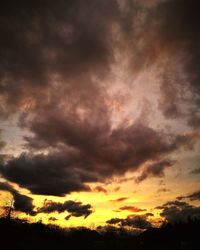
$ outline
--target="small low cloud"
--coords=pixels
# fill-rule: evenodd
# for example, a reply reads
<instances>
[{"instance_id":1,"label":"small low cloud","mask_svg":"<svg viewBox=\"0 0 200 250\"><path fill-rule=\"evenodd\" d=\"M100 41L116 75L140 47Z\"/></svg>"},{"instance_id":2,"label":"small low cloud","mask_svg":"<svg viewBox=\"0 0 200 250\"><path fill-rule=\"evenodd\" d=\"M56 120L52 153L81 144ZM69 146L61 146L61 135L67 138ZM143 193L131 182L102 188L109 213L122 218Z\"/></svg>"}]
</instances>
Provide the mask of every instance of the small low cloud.
<instances>
[{"instance_id":1,"label":"small low cloud","mask_svg":"<svg viewBox=\"0 0 200 250\"><path fill-rule=\"evenodd\" d=\"M141 212L146 211L146 209L142 209L134 206L124 206L119 208L120 210L124 210L137 213L137 212Z\"/></svg>"},{"instance_id":2,"label":"small low cloud","mask_svg":"<svg viewBox=\"0 0 200 250\"><path fill-rule=\"evenodd\" d=\"M70 200L63 202L65 203L56 202L49 200L45 200L44 206L38 209L37 212L40 213L45 213L50 214L48 213L56 212L60 213L67 212L69 213L68 218L68 220L71 216L78 217L82 217L86 218L93 212L92 207L90 204L83 205L81 202L78 202Z\"/></svg>"},{"instance_id":3,"label":"small low cloud","mask_svg":"<svg viewBox=\"0 0 200 250\"><path fill-rule=\"evenodd\" d=\"M48 220L48 221L53 222L57 221L58 219L54 217L50 217Z\"/></svg>"},{"instance_id":4,"label":"small low cloud","mask_svg":"<svg viewBox=\"0 0 200 250\"><path fill-rule=\"evenodd\" d=\"M130 198L128 197L122 197L115 199L109 201L114 202L122 202L127 200L128 199Z\"/></svg>"},{"instance_id":5,"label":"small low cloud","mask_svg":"<svg viewBox=\"0 0 200 250\"><path fill-rule=\"evenodd\" d=\"M155 214L149 212L144 215L147 217L153 217L154 215Z\"/></svg>"},{"instance_id":6,"label":"small low cloud","mask_svg":"<svg viewBox=\"0 0 200 250\"><path fill-rule=\"evenodd\" d=\"M101 193L99 192L101 192L107 195L108 193L108 192L104 187L100 186L96 186L93 190L95 192Z\"/></svg>"}]
</instances>

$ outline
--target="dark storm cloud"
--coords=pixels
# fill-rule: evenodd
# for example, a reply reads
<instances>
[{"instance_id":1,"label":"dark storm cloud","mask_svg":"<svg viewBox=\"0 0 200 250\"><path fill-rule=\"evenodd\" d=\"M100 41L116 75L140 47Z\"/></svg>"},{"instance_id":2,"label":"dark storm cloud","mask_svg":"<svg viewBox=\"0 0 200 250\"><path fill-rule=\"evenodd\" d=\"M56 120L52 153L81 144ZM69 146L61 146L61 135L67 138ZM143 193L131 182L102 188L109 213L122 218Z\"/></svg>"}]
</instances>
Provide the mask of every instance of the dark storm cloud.
<instances>
[{"instance_id":1,"label":"dark storm cloud","mask_svg":"<svg viewBox=\"0 0 200 250\"><path fill-rule=\"evenodd\" d=\"M67 143L72 147L62 146L47 154L39 154L35 155L27 154L23 154L16 158L10 160L0 166L0 171L5 178L22 186L28 188L33 194L62 195L74 191L88 191L89 189L86 183L100 181L112 176L122 174L131 169L134 170L138 169L140 165L149 159L154 159L172 151L190 139L187 138L177 139L171 143L167 142L162 135L152 129L140 124L135 124L125 129L115 130L110 134L101 133L101 130L95 127L84 124L81 126L76 127L76 124L67 127L66 123L49 121L49 128L42 128L41 135L45 136L46 140L62 141ZM150 174L161 175L163 168L156 168L155 171L151 168ZM66 127L60 128L65 125Z\"/></svg>"},{"instance_id":2,"label":"dark storm cloud","mask_svg":"<svg viewBox=\"0 0 200 250\"><path fill-rule=\"evenodd\" d=\"M132 215L130 215L126 217L128 218L123 219L119 218L113 218L105 222L108 224L112 225L116 225L125 227L129 227L141 229L147 229L152 228L152 224L147 220L145 216L141 216L137 215L138 216Z\"/></svg>"},{"instance_id":3,"label":"dark storm cloud","mask_svg":"<svg viewBox=\"0 0 200 250\"><path fill-rule=\"evenodd\" d=\"M93 212L92 210L92 206L89 204L84 205L80 202L78 202L70 200L64 202L64 203L49 201L51 200L45 200L44 206L38 209L37 212L40 213L50 213L55 212L62 213L67 211L69 214L67 217L69 220L70 216L78 217L82 217L86 218Z\"/></svg>"},{"instance_id":4,"label":"dark storm cloud","mask_svg":"<svg viewBox=\"0 0 200 250\"><path fill-rule=\"evenodd\" d=\"M146 166L142 172L142 174L136 178L136 182L138 183L144 180L148 177L163 177L164 175L164 170L168 167L170 167L174 165L175 163L175 161L167 160L162 160L162 161L151 164Z\"/></svg>"},{"instance_id":5,"label":"dark storm cloud","mask_svg":"<svg viewBox=\"0 0 200 250\"><path fill-rule=\"evenodd\" d=\"M120 210L124 210L129 211L135 213L139 212L146 211L146 209L142 209L134 206L124 206L119 208Z\"/></svg>"},{"instance_id":6,"label":"dark storm cloud","mask_svg":"<svg viewBox=\"0 0 200 250\"><path fill-rule=\"evenodd\" d=\"M106 99L108 95L105 84L112 82L112 66L117 63L116 58L116 52L125 52L128 61L130 74L135 74L141 71L148 65L158 62L163 55L179 55L177 51L190 56L184 61L185 71L189 78L189 88L192 92L194 107L198 102L198 77L197 73L199 41L198 30L193 24L198 24L199 18L197 14L197 1L184 1L178 0L161 2L151 9L143 6L136 1L126 1L120 5L118 1L112 0L108 1L90 0L84 2L80 0L38 1L30 1L8 2L1 4L0 17L0 95L1 103L0 110L2 118L17 112L19 116L19 126L30 131L32 136L25 136L27 153L1 164L0 171L4 177L28 189L34 194L61 195L75 191L89 191L88 183L95 182L102 182L114 175L121 175L128 171L135 171L148 161L156 162L146 168L137 181L141 181L150 176L163 176L165 168L173 164L168 160L161 159L183 145L193 145L194 136L168 136L157 130L150 128L147 124L136 122L129 126L112 129L110 112ZM179 88L182 82L178 85L170 79L171 68L167 71L166 81L162 81L161 88L163 94L160 101L160 107L166 116L175 117L172 113L179 112L175 105L180 98L175 94ZM198 114L193 107L193 116L189 116L190 123L194 126L194 114L196 118ZM47 150L46 154L30 154L38 150Z\"/></svg>"},{"instance_id":7,"label":"dark storm cloud","mask_svg":"<svg viewBox=\"0 0 200 250\"><path fill-rule=\"evenodd\" d=\"M159 206L155 209L160 209L163 211L159 214L163 217L169 222L173 223L175 222L186 221L190 218L191 219L200 219L200 207L197 207L192 205L188 203L177 200L173 201L168 202L161 206Z\"/></svg>"},{"instance_id":8,"label":"dark storm cloud","mask_svg":"<svg viewBox=\"0 0 200 250\"><path fill-rule=\"evenodd\" d=\"M179 200L186 198L190 199L191 201L200 200L200 190L196 191L188 195L178 197L178 199L181 199Z\"/></svg>"},{"instance_id":9,"label":"dark storm cloud","mask_svg":"<svg viewBox=\"0 0 200 250\"><path fill-rule=\"evenodd\" d=\"M169 57L183 54L184 71L188 76L187 82L189 82L193 94L193 99L195 106L199 104L199 66L200 40L199 29L200 21L199 12L199 0L171 0L158 2L151 8L147 8L138 1L111 1L89 0L85 2L79 0L71 1L32 1L21 1L17 3L5 2L1 5L0 22L1 41L0 46L0 87L3 98L1 109L3 115L25 106L37 107L41 105L47 97L50 88L53 84L53 79L59 79L65 87L65 91L70 92L78 88L88 90L93 87L92 94L98 89L91 80L92 76L104 78L110 71L110 67L115 60L114 52L116 48L121 51L126 50L133 72L138 71L160 59L163 55ZM181 112L177 103L182 100L180 90L176 95L177 86L184 91L183 82L173 81L176 69L172 66L164 70L166 74L162 85L163 97L160 103L161 108L166 116L175 117ZM188 122L194 126L198 126L199 119L197 110L193 109L193 115L188 117ZM117 37L114 32L114 28L118 28Z\"/></svg>"},{"instance_id":10,"label":"dark storm cloud","mask_svg":"<svg viewBox=\"0 0 200 250\"><path fill-rule=\"evenodd\" d=\"M6 164L2 170L2 174L7 178L30 190L32 193L37 194L53 195L62 196L66 193L74 191L88 191L90 190L88 186L84 184L84 182L97 180L91 176L87 175L83 172L82 174L79 170L76 170L76 164L73 169L72 163L69 163L70 159L70 154L66 152L59 153L55 154L43 155L32 156L24 154Z\"/></svg>"},{"instance_id":11,"label":"dark storm cloud","mask_svg":"<svg viewBox=\"0 0 200 250\"><path fill-rule=\"evenodd\" d=\"M88 190L87 182L101 181L114 175L122 174L131 169L135 170L147 160L156 158L169 150L169 146L162 138L161 134L145 125L137 123L127 128L111 129L109 109L105 101L107 94L104 87L97 81L100 77L102 82L109 72L114 56L113 45L118 43L113 41L114 35L112 29L116 24L123 35L130 33L132 29L132 7L136 11L136 4L127 1L127 15L123 14L117 1L93 1L89 0L86 4L81 1L60 1L56 3L52 1L44 1L14 4L6 3L2 6L1 27L2 38L1 45L0 79L4 113L13 112L16 107L17 111L23 111L19 120L20 126L32 132L33 136L26 136L26 148L34 150L56 148L60 145L71 149L58 151L44 155L22 155L10 161L1 167L1 172L6 178L27 188L33 193L42 194L63 195L72 191Z\"/></svg>"},{"instance_id":12,"label":"dark storm cloud","mask_svg":"<svg viewBox=\"0 0 200 250\"><path fill-rule=\"evenodd\" d=\"M163 134L141 123L136 123L126 128L120 128L112 131L107 120L107 114L102 110L96 114L94 114L99 116L93 118L93 115L84 120L74 120L78 118L73 115L66 116L62 115L63 111L52 108L47 112L41 113L36 120L30 123L31 129L37 137L33 138L28 138L30 144L35 141L38 143L41 141L49 146L53 146L60 142L68 145L80 151L83 156L87 156L88 161L95 160L97 166L103 164L110 165L110 172L115 171L123 172L132 165L133 168L135 168L148 159L156 158L159 155L171 150L177 146L168 143L163 136ZM98 170L103 172L109 170L103 168ZM99 120L99 124L97 119L97 117Z\"/></svg>"},{"instance_id":13,"label":"dark storm cloud","mask_svg":"<svg viewBox=\"0 0 200 250\"><path fill-rule=\"evenodd\" d=\"M0 190L7 191L11 193L13 197L14 201L14 209L17 211L23 212L31 215L35 215L36 213L33 211L34 207L33 203L33 199L25 195L21 194L10 185L9 183L5 182L1 182L0 185Z\"/></svg>"},{"instance_id":14,"label":"dark storm cloud","mask_svg":"<svg viewBox=\"0 0 200 250\"><path fill-rule=\"evenodd\" d=\"M33 155L29 153L23 154L0 165L0 172L5 178L20 185L28 189L35 194L57 195L62 196L67 193L75 191L90 191L88 183L97 182L104 182L106 178L112 177L114 175L120 175L129 170L135 171L144 163L148 160L158 159L166 154L174 151L182 146L192 146L197 134L192 134L180 136L173 138L165 138L163 134L141 124L135 124L125 129L114 130L111 134L105 134L96 131L102 131L95 128L84 125L76 128L76 124L66 129L66 134L64 133L65 127L61 130L62 122L55 123L55 129L56 133L54 135L54 124L49 122L50 126L47 139L56 140L63 141L63 145L67 141L70 146L60 146L46 154L39 154ZM168 160L164 160L148 166L143 170L142 179L140 176L140 181L150 176L155 176L162 177L166 167L170 166L174 163ZM45 134L46 129L42 130Z\"/></svg>"}]
</instances>

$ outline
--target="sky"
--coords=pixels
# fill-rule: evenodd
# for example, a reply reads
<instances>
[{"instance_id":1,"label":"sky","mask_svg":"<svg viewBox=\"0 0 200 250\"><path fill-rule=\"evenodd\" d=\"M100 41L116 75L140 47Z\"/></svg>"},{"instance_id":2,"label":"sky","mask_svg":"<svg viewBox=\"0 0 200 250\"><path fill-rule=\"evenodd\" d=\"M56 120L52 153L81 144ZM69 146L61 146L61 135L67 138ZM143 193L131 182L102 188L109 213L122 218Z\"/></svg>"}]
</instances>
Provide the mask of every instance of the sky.
<instances>
[{"instance_id":1,"label":"sky","mask_svg":"<svg viewBox=\"0 0 200 250\"><path fill-rule=\"evenodd\" d=\"M78 227L82 226L91 228L122 227L134 230L143 230L160 225L165 221L174 222L191 218L200 218L200 57L200 21L198 0L50 0L28 1L7 1L1 4L0 15L0 197L1 212L13 199L13 216L33 222L40 221L65 227Z\"/></svg>"}]
</instances>

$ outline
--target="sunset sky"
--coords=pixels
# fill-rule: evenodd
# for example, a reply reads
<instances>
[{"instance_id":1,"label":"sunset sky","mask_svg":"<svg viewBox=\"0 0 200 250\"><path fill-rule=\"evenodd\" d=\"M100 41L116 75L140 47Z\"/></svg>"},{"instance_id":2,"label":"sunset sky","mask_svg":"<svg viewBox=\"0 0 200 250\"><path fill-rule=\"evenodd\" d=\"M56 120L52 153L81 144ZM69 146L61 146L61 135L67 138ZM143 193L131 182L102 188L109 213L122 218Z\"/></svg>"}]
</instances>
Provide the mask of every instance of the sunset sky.
<instances>
[{"instance_id":1,"label":"sunset sky","mask_svg":"<svg viewBox=\"0 0 200 250\"><path fill-rule=\"evenodd\" d=\"M32 222L41 221L67 227L85 226L92 228L108 226L123 226L137 231L160 225L164 220L171 221L183 220L187 217L200 218L200 28L199 0L28 0L8 1L1 4L0 13L0 196L1 211L14 198L14 217L25 218Z\"/></svg>"}]
</instances>

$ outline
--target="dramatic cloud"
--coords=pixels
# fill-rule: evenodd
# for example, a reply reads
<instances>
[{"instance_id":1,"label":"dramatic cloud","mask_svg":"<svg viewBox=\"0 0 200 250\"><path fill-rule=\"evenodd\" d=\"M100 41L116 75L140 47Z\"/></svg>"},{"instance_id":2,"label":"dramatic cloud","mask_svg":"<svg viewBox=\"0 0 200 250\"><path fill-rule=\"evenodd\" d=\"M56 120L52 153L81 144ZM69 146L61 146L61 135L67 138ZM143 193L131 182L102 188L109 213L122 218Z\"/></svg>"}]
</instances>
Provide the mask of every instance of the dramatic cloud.
<instances>
[{"instance_id":1,"label":"dramatic cloud","mask_svg":"<svg viewBox=\"0 0 200 250\"><path fill-rule=\"evenodd\" d=\"M118 208L121 210L126 210L134 213L146 211L146 209L142 209L134 206L125 206Z\"/></svg>"},{"instance_id":2,"label":"dramatic cloud","mask_svg":"<svg viewBox=\"0 0 200 250\"><path fill-rule=\"evenodd\" d=\"M70 200L63 202L65 203L54 202L50 200L45 200L44 206L38 209L37 212L40 213L50 213L55 212L62 213L67 211L69 214L67 217L68 220L71 216L78 217L84 216L82 217L86 218L93 212L92 210L92 206L88 204L86 205L84 205L80 202L78 202Z\"/></svg>"},{"instance_id":3,"label":"dramatic cloud","mask_svg":"<svg viewBox=\"0 0 200 250\"><path fill-rule=\"evenodd\" d=\"M117 225L127 227L142 229L148 229L152 227L151 223L148 220L147 221L145 216L140 216L130 215L126 217L128 218L123 219L117 218L113 218L105 222L108 224L113 225Z\"/></svg>"},{"instance_id":4,"label":"dramatic cloud","mask_svg":"<svg viewBox=\"0 0 200 250\"><path fill-rule=\"evenodd\" d=\"M1 182L0 185L0 190L7 191L11 193L13 197L14 201L14 209L17 211L23 212L31 215L35 215L36 213L37 212L33 211L34 207L33 203L33 199L25 195L21 194L10 185L9 183L5 182Z\"/></svg>"},{"instance_id":5,"label":"dramatic cloud","mask_svg":"<svg viewBox=\"0 0 200 250\"><path fill-rule=\"evenodd\" d=\"M90 191L89 183L103 183L109 178L122 176L128 172L140 171L140 175L135 179L138 183L150 177L164 177L165 169L176 164L170 156L182 147L192 148L196 140L198 140L200 91L199 85L200 77L198 65L200 65L200 38L199 31L200 19L198 11L199 0L179 0L153 1L149 5L146 1L88 0L87 3L80 0L36 1L30 0L15 3L5 2L1 5L0 16L0 119L7 121L16 120L15 125L27 134L20 138L24 143L17 156L0 162L0 174L7 180L26 188L35 194L62 196L71 192ZM102 186L97 186L93 191L108 193Z\"/></svg>"},{"instance_id":6,"label":"dramatic cloud","mask_svg":"<svg viewBox=\"0 0 200 250\"><path fill-rule=\"evenodd\" d=\"M159 214L163 217L169 222L173 223L183 221L185 222L186 221L190 218L191 219L200 219L200 207L196 207L190 204L181 201L175 200L176 201L172 201L168 202L161 206L156 207L157 209L161 209L163 211Z\"/></svg>"},{"instance_id":7,"label":"dramatic cloud","mask_svg":"<svg viewBox=\"0 0 200 250\"><path fill-rule=\"evenodd\" d=\"M70 146L64 145L60 146L46 154L22 154L18 157L10 160L0 165L0 172L5 178L20 185L28 189L35 194L57 195L62 196L73 191L90 191L86 183L95 182L103 182L107 178L117 175L123 174L129 170L136 171L145 161L159 158L168 153L172 152L182 146L192 145L195 138L197 138L195 134L184 135L173 138L165 138L161 133L137 123L127 128L115 130L108 134L100 133L100 131L87 128L85 126L76 128L75 124L71 126L70 133L67 133L72 144ZM149 165L144 170L143 174L138 178L138 182L143 180L149 176L157 176L162 177L165 167L173 165L173 161L164 160L155 164ZM65 134L59 135L61 129L55 128L47 137L53 139L53 131L56 131L55 137L64 138ZM62 122L56 122L55 125L60 126ZM49 122L51 130L53 127L53 123ZM45 129L43 134L49 129Z\"/></svg>"}]
</instances>

